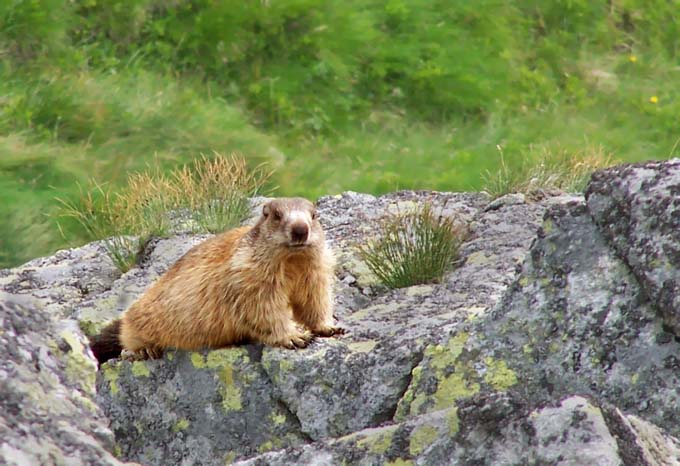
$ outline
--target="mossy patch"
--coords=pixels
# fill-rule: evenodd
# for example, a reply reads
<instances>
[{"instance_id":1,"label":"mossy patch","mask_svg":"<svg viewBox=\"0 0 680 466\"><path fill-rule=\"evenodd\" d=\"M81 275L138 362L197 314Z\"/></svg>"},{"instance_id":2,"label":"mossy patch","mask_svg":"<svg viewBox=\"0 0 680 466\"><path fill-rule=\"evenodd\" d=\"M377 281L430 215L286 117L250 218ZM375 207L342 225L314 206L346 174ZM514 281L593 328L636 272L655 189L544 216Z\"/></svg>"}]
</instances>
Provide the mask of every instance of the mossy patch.
<instances>
[{"instance_id":1,"label":"mossy patch","mask_svg":"<svg viewBox=\"0 0 680 466\"><path fill-rule=\"evenodd\" d=\"M232 365L240 360L245 363L249 362L248 352L243 348L227 348L225 349L221 349L210 351L207 355L206 366L209 368L219 368L228 365Z\"/></svg>"},{"instance_id":2,"label":"mossy patch","mask_svg":"<svg viewBox=\"0 0 680 466\"><path fill-rule=\"evenodd\" d=\"M217 376L220 383L219 391L222 398L222 408L226 411L237 411L242 409L242 402L241 391L235 382L233 365L240 360L248 361L247 350L240 348L230 348L210 351L205 358L199 353L193 353L191 357L193 365L198 368L207 368L217 370Z\"/></svg>"},{"instance_id":3,"label":"mossy patch","mask_svg":"<svg viewBox=\"0 0 680 466\"><path fill-rule=\"evenodd\" d=\"M263 453L276 449L280 448L282 444L281 443L278 439L273 439L265 442L260 445L257 449L259 453Z\"/></svg>"},{"instance_id":4,"label":"mossy patch","mask_svg":"<svg viewBox=\"0 0 680 466\"><path fill-rule=\"evenodd\" d=\"M479 317L484 315L487 311L487 307L483 306L474 306L460 309L460 312L466 314L466 322L472 322L476 321Z\"/></svg>"},{"instance_id":5,"label":"mossy patch","mask_svg":"<svg viewBox=\"0 0 680 466\"><path fill-rule=\"evenodd\" d=\"M433 396L434 400L433 410L438 410L453 406L455 401L462 398L471 396L479 392L480 386L478 383L470 381L467 374L460 372L455 372L439 381L437 389Z\"/></svg>"},{"instance_id":6,"label":"mossy patch","mask_svg":"<svg viewBox=\"0 0 680 466\"><path fill-rule=\"evenodd\" d=\"M349 320L361 320L377 316L386 315L391 315L399 311L400 304L396 302L392 302L385 304L379 304L371 306L365 308L355 312L348 317Z\"/></svg>"},{"instance_id":7,"label":"mossy patch","mask_svg":"<svg viewBox=\"0 0 680 466\"><path fill-rule=\"evenodd\" d=\"M359 287L364 288L381 284L377 276L373 273L365 262L352 253L348 253L346 254L341 254L338 258L338 264L356 278L356 282Z\"/></svg>"},{"instance_id":8,"label":"mossy patch","mask_svg":"<svg viewBox=\"0 0 680 466\"><path fill-rule=\"evenodd\" d=\"M219 383L219 392L222 399L221 405L224 411L240 411L242 408L242 393L239 383L248 383L253 377L252 373L248 372L247 367L243 369L238 381L235 378L234 364L244 364L250 361L246 348L225 348L210 351L205 355L197 352L191 353L190 358L193 366L198 369L209 369L214 370Z\"/></svg>"},{"instance_id":9,"label":"mossy patch","mask_svg":"<svg viewBox=\"0 0 680 466\"><path fill-rule=\"evenodd\" d=\"M457 399L472 396L481 390L477 374L469 363L459 360L469 337L468 333L462 332L451 337L445 345L430 345L424 350L425 357L423 363L412 371L412 381L404 396L400 401L396 412L395 419L402 420L410 416L452 407ZM422 377L424 372L435 376L437 380L437 385L434 393L425 390L420 387Z\"/></svg>"},{"instance_id":10,"label":"mossy patch","mask_svg":"<svg viewBox=\"0 0 680 466\"><path fill-rule=\"evenodd\" d=\"M466 265L477 265L481 266L490 263L492 259L496 260L496 256L487 256L487 253L484 251L479 251L471 254L467 257L465 261Z\"/></svg>"},{"instance_id":11,"label":"mossy patch","mask_svg":"<svg viewBox=\"0 0 680 466\"><path fill-rule=\"evenodd\" d=\"M409 451L411 455L417 456L424 451L435 441L438 436L438 431L434 426L424 425L415 428L411 435L409 445Z\"/></svg>"},{"instance_id":12,"label":"mossy patch","mask_svg":"<svg viewBox=\"0 0 680 466\"><path fill-rule=\"evenodd\" d=\"M119 304L119 296L112 294L111 295L101 298L95 303L93 307L87 307L78 311L78 324L80 328L86 336L92 336L100 333L102 329L108 325L112 320L118 317L118 313L116 309Z\"/></svg>"},{"instance_id":13,"label":"mossy patch","mask_svg":"<svg viewBox=\"0 0 680 466\"><path fill-rule=\"evenodd\" d=\"M227 466L232 464L236 458L236 452L232 451L230 451L224 456L225 464Z\"/></svg>"},{"instance_id":14,"label":"mossy patch","mask_svg":"<svg viewBox=\"0 0 680 466\"><path fill-rule=\"evenodd\" d=\"M430 367L441 370L454 365L456 361L462 352L465 344L469 338L469 333L462 332L451 337L445 346L439 345L431 345L426 348L425 352L425 356L431 358Z\"/></svg>"},{"instance_id":15,"label":"mossy patch","mask_svg":"<svg viewBox=\"0 0 680 466\"><path fill-rule=\"evenodd\" d=\"M549 234L554 231L554 224L552 220L550 219L546 219L543 223L541 228L545 234Z\"/></svg>"},{"instance_id":16,"label":"mossy patch","mask_svg":"<svg viewBox=\"0 0 680 466\"><path fill-rule=\"evenodd\" d=\"M284 372L288 372L292 370L294 366L293 362L287 359L283 359L279 361L279 367L280 371Z\"/></svg>"},{"instance_id":17,"label":"mossy patch","mask_svg":"<svg viewBox=\"0 0 680 466\"><path fill-rule=\"evenodd\" d=\"M428 296L432 294L434 287L430 285L414 285L406 288L406 294L411 297L424 296Z\"/></svg>"},{"instance_id":18,"label":"mossy patch","mask_svg":"<svg viewBox=\"0 0 680 466\"><path fill-rule=\"evenodd\" d=\"M73 391L73 395L76 401L80 403L80 405L87 409L89 411L93 413L98 413L98 405L89 398L82 395L77 391Z\"/></svg>"}]
</instances>

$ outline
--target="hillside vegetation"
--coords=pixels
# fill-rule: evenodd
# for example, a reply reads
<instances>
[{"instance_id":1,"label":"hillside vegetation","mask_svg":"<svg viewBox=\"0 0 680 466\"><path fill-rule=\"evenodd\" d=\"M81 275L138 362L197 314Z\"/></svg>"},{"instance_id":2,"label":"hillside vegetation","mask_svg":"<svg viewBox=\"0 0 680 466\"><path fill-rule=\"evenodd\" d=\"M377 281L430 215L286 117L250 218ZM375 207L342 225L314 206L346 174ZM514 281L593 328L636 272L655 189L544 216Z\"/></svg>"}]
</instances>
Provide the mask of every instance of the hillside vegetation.
<instances>
[{"instance_id":1,"label":"hillside vegetation","mask_svg":"<svg viewBox=\"0 0 680 466\"><path fill-rule=\"evenodd\" d=\"M586 159L602 155L618 161L666 158L680 154L680 4L674 0L571 0L539 1L345 0L265 0L248 2L225 0L13 0L0 2L0 266L8 266L89 238L77 223L56 217L58 198L75 200L90 178L115 190L125 185L128 174L143 169L155 157L166 170L205 154L240 152L253 166L266 160L275 171L269 185L279 195L316 196L350 190L379 193L397 189L477 190L499 169L523 172L545 157L579 154Z\"/></svg>"}]
</instances>

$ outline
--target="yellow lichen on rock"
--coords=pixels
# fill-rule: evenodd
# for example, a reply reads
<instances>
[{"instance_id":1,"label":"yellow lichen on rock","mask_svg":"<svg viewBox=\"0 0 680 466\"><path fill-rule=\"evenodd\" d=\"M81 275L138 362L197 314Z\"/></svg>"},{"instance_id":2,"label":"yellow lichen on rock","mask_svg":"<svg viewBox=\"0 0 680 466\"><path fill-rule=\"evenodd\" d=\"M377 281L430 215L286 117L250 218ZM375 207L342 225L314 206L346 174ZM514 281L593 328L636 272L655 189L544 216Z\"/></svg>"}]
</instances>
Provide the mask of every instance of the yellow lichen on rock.
<instances>
[{"instance_id":1,"label":"yellow lichen on rock","mask_svg":"<svg viewBox=\"0 0 680 466\"><path fill-rule=\"evenodd\" d=\"M134 361L131 366L131 371L134 376L139 377L148 377L150 374L149 368L147 366L145 361Z\"/></svg>"},{"instance_id":2,"label":"yellow lichen on rock","mask_svg":"<svg viewBox=\"0 0 680 466\"><path fill-rule=\"evenodd\" d=\"M194 367L198 369L206 367L205 359L203 355L201 353L193 352L195 353L191 353L190 359Z\"/></svg>"},{"instance_id":3,"label":"yellow lichen on rock","mask_svg":"<svg viewBox=\"0 0 680 466\"><path fill-rule=\"evenodd\" d=\"M508 368L504 360L495 360L488 356L484 361L487 367L487 371L484 377L485 382L493 387L496 391L504 391L517 383L517 377L514 371Z\"/></svg>"},{"instance_id":4,"label":"yellow lichen on rock","mask_svg":"<svg viewBox=\"0 0 680 466\"><path fill-rule=\"evenodd\" d=\"M438 435L437 428L427 425L416 427L411 434L409 445L409 453L412 455L417 456L428 448L436 439Z\"/></svg>"},{"instance_id":5,"label":"yellow lichen on rock","mask_svg":"<svg viewBox=\"0 0 680 466\"><path fill-rule=\"evenodd\" d=\"M448 410L446 414L446 418L449 429L449 435L452 436L458 433L459 429L459 418L457 412L457 407L454 406Z\"/></svg>"},{"instance_id":6,"label":"yellow lichen on rock","mask_svg":"<svg viewBox=\"0 0 680 466\"><path fill-rule=\"evenodd\" d=\"M186 429L190 424L189 420L182 418L175 423L172 428L173 433L176 433Z\"/></svg>"},{"instance_id":7,"label":"yellow lichen on rock","mask_svg":"<svg viewBox=\"0 0 680 466\"><path fill-rule=\"evenodd\" d=\"M368 448L368 451L377 455L381 455L387 452L392 442L393 435L397 429L397 426L390 426L379 429L377 432L374 432L364 437L357 441L357 446L361 448Z\"/></svg>"},{"instance_id":8,"label":"yellow lichen on rock","mask_svg":"<svg viewBox=\"0 0 680 466\"><path fill-rule=\"evenodd\" d=\"M108 363L103 365L103 373L105 380L109 383L109 387L111 394L116 395L119 391L117 383L119 376L119 365L115 364Z\"/></svg>"},{"instance_id":9,"label":"yellow lichen on rock","mask_svg":"<svg viewBox=\"0 0 680 466\"><path fill-rule=\"evenodd\" d=\"M72 383L78 383L85 393L94 394L95 390L96 370L96 365L93 360L85 356L85 348L75 334L68 330L64 330L58 335L71 347L71 351L63 353L66 360L66 375ZM55 344L54 347L59 346Z\"/></svg>"}]
</instances>

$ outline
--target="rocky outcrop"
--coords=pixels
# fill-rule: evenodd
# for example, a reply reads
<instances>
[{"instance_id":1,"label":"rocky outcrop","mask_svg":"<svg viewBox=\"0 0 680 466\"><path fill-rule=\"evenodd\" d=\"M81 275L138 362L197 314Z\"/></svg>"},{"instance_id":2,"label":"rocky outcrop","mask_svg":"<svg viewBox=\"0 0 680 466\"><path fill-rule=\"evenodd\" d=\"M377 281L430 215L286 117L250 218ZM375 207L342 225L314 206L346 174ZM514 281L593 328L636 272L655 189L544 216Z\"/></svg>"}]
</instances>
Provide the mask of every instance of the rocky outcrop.
<instances>
[{"instance_id":1,"label":"rocky outcrop","mask_svg":"<svg viewBox=\"0 0 680 466\"><path fill-rule=\"evenodd\" d=\"M680 334L680 159L668 162L656 162L618 167L605 172L595 174L586 194L588 208L600 231L635 276L645 293L649 297L663 317L667 325L672 328L675 334Z\"/></svg>"},{"instance_id":2,"label":"rocky outcrop","mask_svg":"<svg viewBox=\"0 0 680 466\"><path fill-rule=\"evenodd\" d=\"M328 237L339 258L336 315L349 332L340 338L318 340L301 352L252 345L193 353L169 350L162 359L150 361L111 361L96 373L96 397L91 386L95 373L90 354L74 342L69 344L70 363L58 364L60 345L53 328L68 326L71 340L83 341L78 328L91 333L120 312L175 260L204 237L181 235L149 243L140 266L120 276L95 243L0 273L5 302L32 299L21 305L12 330L28 352L40 355L74 400L70 411L44 419L16 409L15 418L0 412L0 427L10 432L35 432L65 459L75 450L83 463L117 461L106 451L115 451L121 459L148 464L340 464L678 464L678 404L680 332L677 322L679 279L680 163L675 161L618 167L595 174L584 197L563 195L530 202L521 195L509 195L491 202L485 194L402 192L379 197L350 193L320 199L319 209ZM356 254L356 246L376 234L377 222L387 213L412 209L427 201L439 212L469 225L470 235L462 247L463 264L439 283L392 290L382 288ZM33 358L8 350L8 364L39 375L17 385L2 365L0 381L15 391L42 383ZM79 439L91 440L92 451L65 443L57 421L77 417L71 427ZM22 444L10 441L0 452L12 464L21 464ZM76 390L69 384L68 370L80 369ZM102 421L101 411L108 417L116 444ZM78 412L78 402L89 403L89 413Z\"/></svg>"},{"instance_id":3,"label":"rocky outcrop","mask_svg":"<svg viewBox=\"0 0 680 466\"><path fill-rule=\"evenodd\" d=\"M0 350L3 356L0 366L0 463L21 466L56 464L83 465L122 465L113 455L114 438L100 409L94 402L95 363L85 354L81 332L56 321L41 308L38 300L0 293Z\"/></svg>"}]
</instances>

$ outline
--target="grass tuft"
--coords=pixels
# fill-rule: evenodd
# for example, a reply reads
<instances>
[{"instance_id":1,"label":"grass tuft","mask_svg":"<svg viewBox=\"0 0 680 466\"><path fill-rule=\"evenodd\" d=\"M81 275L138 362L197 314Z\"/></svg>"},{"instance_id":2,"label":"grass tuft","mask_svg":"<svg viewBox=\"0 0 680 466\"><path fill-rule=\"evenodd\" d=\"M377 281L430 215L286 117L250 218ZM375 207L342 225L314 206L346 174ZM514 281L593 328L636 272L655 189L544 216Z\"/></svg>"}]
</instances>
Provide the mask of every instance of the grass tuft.
<instances>
[{"instance_id":1,"label":"grass tuft","mask_svg":"<svg viewBox=\"0 0 680 466\"><path fill-rule=\"evenodd\" d=\"M459 248L466 234L466 228L458 226L452 218L435 215L430 204L428 204L416 211L394 215L384 220L380 228L380 235L377 240L359 248L360 255L374 274L389 288L400 288L419 284L440 282L445 273L454 267L459 256Z\"/></svg>"},{"instance_id":2,"label":"grass tuft","mask_svg":"<svg viewBox=\"0 0 680 466\"><path fill-rule=\"evenodd\" d=\"M184 208L190 210L197 226L193 231L216 233L238 225L249 213L249 197L259 194L270 173L261 165L251 170L240 156L223 156L217 153L210 158L203 156L189 165L178 168L165 175L157 161L147 167L147 171L130 175L127 184L119 193L112 195L110 190L93 181L88 190L80 190L80 198L76 201L57 199L61 206L59 216L74 219L87 233L90 240L103 239L108 254L119 269L124 272L135 265L141 246L152 237L166 237L172 230L172 222L168 212Z\"/></svg>"},{"instance_id":3,"label":"grass tuft","mask_svg":"<svg viewBox=\"0 0 680 466\"><path fill-rule=\"evenodd\" d=\"M79 185L80 195L78 200L74 201L56 198L60 205L59 216L73 219L80 225L90 240L96 240L103 239L103 244L109 256L118 269L124 273L136 264L140 245L140 238L130 236L125 222L124 211L120 209L119 199L112 196L110 189L92 181L86 191Z\"/></svg>"},{"instance_id":4,"label":"grass tuft","mask_svg":"<svg viewBox=\"0 0 680 466\"><path fill-rule=\"evenodd\" d=\"M513 164L513 169L506 163L502 149L498 147L500 154L500 165L498 170L494 173L487 171L484 177L485 191L495 199L509 193L522 193L530 195L543 192L579 192L583 191L591 174L597 170L610 166L614 163L611 154L607 153L601 146L572 151L559 147L541 146L530 148L523 156L519 164Z\"/></svg>"},{"instance_id":5,"label":"grass tuft","mask_svg":"<svg viewBox=\"0 0 680 466\"><path fill-rule=\"evenodd\" d=\"M178 204L180 208L183 201L191 211L194 219L203 230L213 233L217 233L238 225L247 215L249 211L249 197L259 194L264 184L271 174L262 164L251 170L243 158L235 157L228 158L218 156L212 159L204 157L195 161L191 167L186 167L173 173L171 182L179 187L181 195Z\"/></svg>"}]
</instances>

